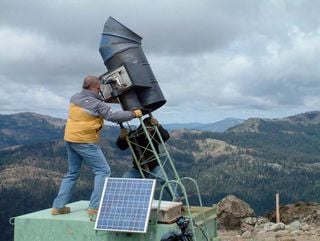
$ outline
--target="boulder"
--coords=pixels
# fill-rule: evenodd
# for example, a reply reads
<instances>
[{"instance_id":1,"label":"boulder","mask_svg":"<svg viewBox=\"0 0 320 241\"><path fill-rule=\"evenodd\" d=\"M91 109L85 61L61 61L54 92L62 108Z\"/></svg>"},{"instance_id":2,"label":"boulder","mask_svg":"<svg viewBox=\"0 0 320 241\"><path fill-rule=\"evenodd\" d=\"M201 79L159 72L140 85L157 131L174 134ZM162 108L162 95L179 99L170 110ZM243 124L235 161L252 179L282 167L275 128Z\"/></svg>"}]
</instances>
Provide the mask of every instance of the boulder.
<instances>
[{"instance_id":1,"label":"boulder","mask_svg":"<svg viewBox=\"0 0 320 241\"><path fill-rule=\"evenodd\" d=\"M235 229L240 229L241 224L242 220L248 217L255 217L255 213L254 211L248 204L237 197L233 195L228 195L220 201L217 205L217 216L219 228L220 229L230 230Z\"/></svg>"}]
</instances>

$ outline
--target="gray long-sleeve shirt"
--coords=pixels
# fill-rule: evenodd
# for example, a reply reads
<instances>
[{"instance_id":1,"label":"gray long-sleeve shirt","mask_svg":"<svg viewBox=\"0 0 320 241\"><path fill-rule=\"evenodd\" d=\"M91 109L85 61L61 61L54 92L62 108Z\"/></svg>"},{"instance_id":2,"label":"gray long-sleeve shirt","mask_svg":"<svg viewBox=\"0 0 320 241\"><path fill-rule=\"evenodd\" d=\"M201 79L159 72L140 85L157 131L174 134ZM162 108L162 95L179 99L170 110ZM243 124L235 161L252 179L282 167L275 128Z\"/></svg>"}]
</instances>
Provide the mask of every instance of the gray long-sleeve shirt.
<instances>
[{"instance_id":1,"label":"gray long-sleeve shirt","mask_svg":"<svg viewBox=\"0 0 320 241\"><path fill-rule=\"evenodd\" d=\"M100 96L96 93L86 89L82 89L82 91L73 95L70 100L70 103L72 103L83 108L90 114L96 116L100 116L104 118L105 120L117 123L133 120L132 119L136 117L132 111L115 111L106 103L102 100Z\"/></svg>"}]
</instances>

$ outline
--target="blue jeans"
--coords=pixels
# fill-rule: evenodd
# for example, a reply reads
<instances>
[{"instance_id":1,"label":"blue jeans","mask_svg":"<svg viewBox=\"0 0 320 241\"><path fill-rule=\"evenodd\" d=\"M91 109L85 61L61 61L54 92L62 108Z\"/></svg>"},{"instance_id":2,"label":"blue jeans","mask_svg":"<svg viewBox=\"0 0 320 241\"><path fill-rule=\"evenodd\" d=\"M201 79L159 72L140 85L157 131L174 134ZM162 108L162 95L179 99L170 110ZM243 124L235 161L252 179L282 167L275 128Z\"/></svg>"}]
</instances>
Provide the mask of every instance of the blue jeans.
<instances>
[{"instance_id":1,"label":"blue jeans","mask_svg":"<svg viewBox=\"0 0 320 241\"><path fill-rule=\"evenodd\" d=\"M53 203L53 208L62 208L71 200L74 189L76 182L80 175L80 171L81 167L83 161L90 167L93 172L95 176L94 183L94 187L91 196L89 204L89 208L98 209L105 181L105 178L110 176L111 172L110 168L102 151L99 145L92 143L72 143L65 141L68 157L68 170L62 181L58 194Z\"/></svg>"},{"instance_id":2,"label":"blue jeans","mask_svg":"<svg viewBox=\"0 0 320 241\"><path fill-rule=\"evenodd\" d=\"M147 173L145 174L145 178L156 179L157 182L162 185L166 183L165 178L161 169L160 166L156 166L151 172L152 173ZM142 178L141 174L138 169L134 168L133 168L128 171L121 177L126 178ZM172 186L174 192L176 197L179 197L179 195L177 191L177 185L175 184L168 184ZM170 190L168 186L166 186L165 189L170 196L172 198L173 198L171 194Z\"/></svg>"}]
</instances>

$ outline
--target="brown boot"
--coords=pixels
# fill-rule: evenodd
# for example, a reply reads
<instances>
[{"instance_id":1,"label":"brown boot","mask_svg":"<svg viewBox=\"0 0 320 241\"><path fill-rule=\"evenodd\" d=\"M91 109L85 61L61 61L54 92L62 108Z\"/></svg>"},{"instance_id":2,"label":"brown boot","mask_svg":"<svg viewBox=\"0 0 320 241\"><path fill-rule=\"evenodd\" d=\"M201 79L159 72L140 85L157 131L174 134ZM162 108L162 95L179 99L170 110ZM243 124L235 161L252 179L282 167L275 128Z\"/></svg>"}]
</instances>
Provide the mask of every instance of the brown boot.
<instances>
[{"instance_id":1,"label":"brown boot","mask_svg":"<svg viewBox=\"0 0 320 241\"><path fill-rule=\"evenodd\" d=\"M51 214L54 215L67 214L71 212L70 207L65 207L61 208L52 208L51 210Z\"/></svg>"}]
</instances>

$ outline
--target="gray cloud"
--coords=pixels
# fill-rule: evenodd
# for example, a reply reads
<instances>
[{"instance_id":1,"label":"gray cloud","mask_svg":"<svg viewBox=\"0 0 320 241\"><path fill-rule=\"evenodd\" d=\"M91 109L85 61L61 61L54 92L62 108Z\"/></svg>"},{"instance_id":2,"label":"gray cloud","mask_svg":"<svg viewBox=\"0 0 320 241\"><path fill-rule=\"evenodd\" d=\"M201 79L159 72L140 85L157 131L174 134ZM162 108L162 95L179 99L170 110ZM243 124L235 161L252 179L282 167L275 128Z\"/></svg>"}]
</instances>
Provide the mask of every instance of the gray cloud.
<instances>
[{"instance_id":1,"label":"gray cloud","mask_svg":"<svg viewBox=\"0 0 320 241\"><path fill-rule=\"evenodd\" d=\"M165 122L186 122L191 121L212 122L228 117L248 118L252 116L271 117L278 117L316 109L320 100L318 96L320 85L319 59L320 53L320 25L318 19L320 2L304 0L250 1L212 1L207 0L197 1L129 1L125 2L117 1L24 1L0 1L0 79L2 86L0 90L0 113L23 111L31 111L65 117L69 98L72 94L80 89L83 77L88 74L100 74L106 71L98 51L99 43L104 24L108 17L112 16L144 38L142 46L168 103L155 113Z\"/></svg>"}]
</instances>

